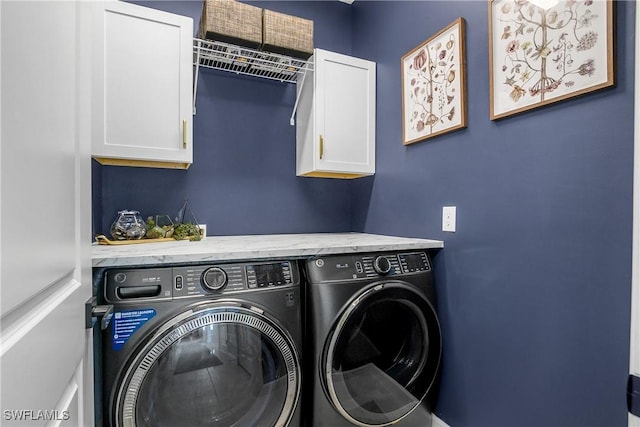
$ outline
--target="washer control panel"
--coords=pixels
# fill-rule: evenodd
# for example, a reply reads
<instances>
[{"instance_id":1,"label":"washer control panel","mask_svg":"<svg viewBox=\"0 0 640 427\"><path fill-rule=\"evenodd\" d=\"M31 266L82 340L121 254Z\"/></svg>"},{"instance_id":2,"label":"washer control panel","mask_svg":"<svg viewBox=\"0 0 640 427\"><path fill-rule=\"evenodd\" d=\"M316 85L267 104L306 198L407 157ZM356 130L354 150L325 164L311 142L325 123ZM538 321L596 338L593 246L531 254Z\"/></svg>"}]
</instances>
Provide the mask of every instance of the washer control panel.
<instances>
[{"instance_id":1,"label":"washer control panel","mask_svg":"<svg viewBox=\"0 0 640 427\"><path fill-rule=\"evenodd\" d=\"M298 286L300 279L297 261L275 261L273 262L196 265L168 267L117 269L108 270L105 274L104 297L109 302L147 300L168 300L179 298L221 294L289 286Z\"/></svg>"},{"instance_id":2,"label":"washer control panel","mask_svg":"<svg viewBox=\"0 0 640 427\"><path fill-rule=\"evenodd\" d=\"M246 282L244 270L244 264L226 264L222 265L198 265L179 267L173 267L173 276L174 280L173 293L173 297L183 297L196 296L213 293L240 291L246 289Z\"/></svg>"},{"instance_id":3,"label":"washer control panel","mask_svg":"<svg viewBox=\"0 0 640 427\"><path fill-rule=\"evenodd\" d=\"M307 268L311 281L332 281L362 279L369 279L384 276L391 276L427 272L431 270L430 262L427 253L423 251L417 252L387 253L358 254L354 255L332 255L311 260L307 262Z\"/></svg>"}]
</instances>

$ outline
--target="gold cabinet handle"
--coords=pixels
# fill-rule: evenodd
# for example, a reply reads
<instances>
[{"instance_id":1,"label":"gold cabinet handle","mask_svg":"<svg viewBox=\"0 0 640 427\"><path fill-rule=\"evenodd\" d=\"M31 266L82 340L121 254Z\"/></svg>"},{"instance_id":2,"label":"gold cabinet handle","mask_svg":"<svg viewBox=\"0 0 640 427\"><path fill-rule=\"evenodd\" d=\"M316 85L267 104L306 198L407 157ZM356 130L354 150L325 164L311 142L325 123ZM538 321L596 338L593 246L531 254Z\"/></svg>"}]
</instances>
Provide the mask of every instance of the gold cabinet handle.
<instances>
[{"instance_id":1,"label":"gold cabinet handle","mask_svg":"<svg viewBox=\"0 0 640 427\"><path fill-rule=\"evenodd\" d=\"M319 158L321 159L323 158L324 150L323 136L321 134L319 137Z\"/></svg>"},{"instance_id":2,"label":"gold cabinet handle","mask_svg":"<svg viewBox=\"0 0 640 427\"><path fill-rule=\"evenodd\" d=\"M186 149L187 147L187 120L183 120L183 148Z\"/></svg>"}]
</instances>

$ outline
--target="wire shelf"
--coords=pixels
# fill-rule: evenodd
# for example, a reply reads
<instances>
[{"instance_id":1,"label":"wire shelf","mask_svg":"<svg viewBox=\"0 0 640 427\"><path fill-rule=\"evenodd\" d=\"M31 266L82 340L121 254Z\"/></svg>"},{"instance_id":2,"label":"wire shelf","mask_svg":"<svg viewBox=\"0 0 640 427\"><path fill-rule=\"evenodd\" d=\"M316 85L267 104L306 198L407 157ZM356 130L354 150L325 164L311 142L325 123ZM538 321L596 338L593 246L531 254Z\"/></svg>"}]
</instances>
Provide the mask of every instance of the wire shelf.
<instances>
[{"instance_id":1,"label":"wire shelf","mask_svg":"<svg viewBox=\"0 0 640 427\"><path fill-rule=\"evenodd\" d=\"M268 52L260 51L223 42L194 38L194 66L209 68L275 80L283 82L296 83L299 76L303 75L308 71L313 71L313 62L306 60Z\"/></svg>"}]
</instances>

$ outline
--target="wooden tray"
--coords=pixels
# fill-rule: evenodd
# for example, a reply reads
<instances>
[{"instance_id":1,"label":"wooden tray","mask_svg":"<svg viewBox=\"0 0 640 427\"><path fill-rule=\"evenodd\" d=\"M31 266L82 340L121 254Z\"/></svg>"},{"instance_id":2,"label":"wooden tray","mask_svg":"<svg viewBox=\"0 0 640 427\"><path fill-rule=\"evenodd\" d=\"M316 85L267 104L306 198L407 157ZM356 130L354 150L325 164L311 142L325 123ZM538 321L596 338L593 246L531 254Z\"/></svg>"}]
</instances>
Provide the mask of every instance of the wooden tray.
<instances>
[{"instance_id":1,"label":"wooden tray","mask_svg":"<svg viewBox=\"0 0 640 427\"><path fill-rule=\"evenodd\" d=\"M101 245L126 245L135 244L148 243L176 241L175 239L171 238L161 238L149 239L127 240L110 240L104 235L96 235L95 238L96 242Z\"/></svg>"}]
</instances>

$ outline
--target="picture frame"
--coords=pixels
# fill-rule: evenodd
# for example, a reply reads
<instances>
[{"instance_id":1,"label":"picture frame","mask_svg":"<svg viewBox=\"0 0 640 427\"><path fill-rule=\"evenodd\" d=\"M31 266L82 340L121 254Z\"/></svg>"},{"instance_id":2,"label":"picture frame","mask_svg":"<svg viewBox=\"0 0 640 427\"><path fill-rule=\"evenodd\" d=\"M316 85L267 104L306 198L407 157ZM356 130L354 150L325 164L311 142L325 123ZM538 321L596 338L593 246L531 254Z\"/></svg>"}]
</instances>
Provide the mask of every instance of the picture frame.
<instances>
[{"instance_id":1,"label":"picture frame","mask_svg":"<svg viewBox=\"0 0 640 427\"><path fill-rule=\"evenodd\" d=\"M402 144L408 145L459 129L467 127L466 108L466 67L465 44L465 22L463 18L459 18L404 55L401 60L402 92Z\"/></svg>"},{"instance_id":2,"label":"picture frame","mask_svg":"<svg viewBox=\"0 0 640 427\"><path fill-rule=\"evenodd\" d=\"M488 0L489 14L490 119L495 120L594 91L614 85L613 42L613 1L608 0Z\"/></svg>"}]
</instances>

